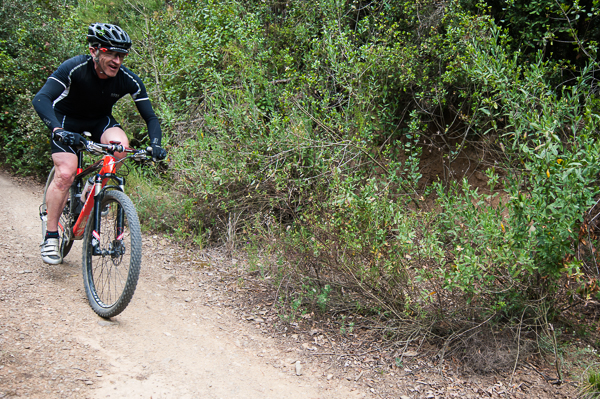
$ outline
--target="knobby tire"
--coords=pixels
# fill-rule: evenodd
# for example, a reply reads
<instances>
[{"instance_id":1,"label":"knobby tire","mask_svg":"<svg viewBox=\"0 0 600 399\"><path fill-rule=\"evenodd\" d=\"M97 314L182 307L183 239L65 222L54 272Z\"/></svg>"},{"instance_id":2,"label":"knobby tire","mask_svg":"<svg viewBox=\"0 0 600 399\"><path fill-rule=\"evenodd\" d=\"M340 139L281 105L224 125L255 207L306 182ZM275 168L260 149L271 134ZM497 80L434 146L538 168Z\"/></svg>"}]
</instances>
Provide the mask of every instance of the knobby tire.
<instances>
[{"instance_id":1,"label":"knobby tire","mask_svg":"<svg viewBox=\"0 0 600 399\"><path fill-rule=\"evenodd\" d=\"M115 190L109 190L104 193L100 209L104 210L107 205L109 206L107 214L101 217L99 234L100 238L100 249L105 251L105 255L93 255L93 248L92 244L94 224L92 216L88 222L83 239L83 258L82 262L84 286L89 303L93 310L101 317L108 318L118 315L126 308L132 298L138 281L142 256L142 246L141 231L138 216L133 204L125 193ZM121 240L117 238L122 234L117 229L119 209L123 209L124 229Z\"/></svg>"}]
</instances>

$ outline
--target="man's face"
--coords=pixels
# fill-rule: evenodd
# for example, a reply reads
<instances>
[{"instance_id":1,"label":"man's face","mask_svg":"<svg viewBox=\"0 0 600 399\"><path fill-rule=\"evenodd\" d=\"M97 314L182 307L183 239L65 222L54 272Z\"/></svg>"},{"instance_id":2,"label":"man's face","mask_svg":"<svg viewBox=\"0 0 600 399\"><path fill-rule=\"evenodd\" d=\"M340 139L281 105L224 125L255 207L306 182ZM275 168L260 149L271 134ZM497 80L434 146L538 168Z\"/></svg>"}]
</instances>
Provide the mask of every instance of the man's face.
<instances>
[{"instance_id":1,"label":"man's face","mask_svg":"<svg viewBox=\"0 0 600 399\"><path fill-rule=\"evenodd\" d=\"M94 56L95 66L96 71L101 79L111 78L116 76L126 54L117 52L100 47L98 48L92 49L92 55Z\"/></svg>"}]
</instances>

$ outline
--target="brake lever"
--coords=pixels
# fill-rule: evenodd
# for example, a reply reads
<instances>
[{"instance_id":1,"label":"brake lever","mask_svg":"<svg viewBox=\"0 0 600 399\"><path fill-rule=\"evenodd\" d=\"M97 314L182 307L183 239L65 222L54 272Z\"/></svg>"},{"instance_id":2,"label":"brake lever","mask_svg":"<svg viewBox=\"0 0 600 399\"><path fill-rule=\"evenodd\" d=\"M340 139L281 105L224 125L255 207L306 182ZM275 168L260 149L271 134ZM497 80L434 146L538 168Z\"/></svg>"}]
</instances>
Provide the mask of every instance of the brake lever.
<instances>
[{"instance_id":1,"label":"brake lever","mask_svg":"<svg viewBox=\"0 0 600 399\"><path fill-rule=\"evenodd\" d=\"M148 158L147 150L138 150L133 156L132 154L132 158L136 161L141 162L147 160Z\"/></svg>"},{"instance_id":2,"label":"brake lever","mask_svg":"<svg viewBox=\"0 0 600 399\"><path fill-rule=\"evenodd\" d=\"M152 155L152 147L150 146L148 146L145 151L149 154ZM152 161L155 162L159 162L158 158L152 157Z\"/></svg>"},{"instance_id":3,"label":"brake lever","mask_svg":"<svg viewBox=\"0 0 600 399\"><path fill-rule=\"evenodd\" d=\"M99 155L104 153L102 148L94 142L90 140L86 140L85 142L85 146L88 152L89 152L95 155Z\"/></svg>"}]
</instances>

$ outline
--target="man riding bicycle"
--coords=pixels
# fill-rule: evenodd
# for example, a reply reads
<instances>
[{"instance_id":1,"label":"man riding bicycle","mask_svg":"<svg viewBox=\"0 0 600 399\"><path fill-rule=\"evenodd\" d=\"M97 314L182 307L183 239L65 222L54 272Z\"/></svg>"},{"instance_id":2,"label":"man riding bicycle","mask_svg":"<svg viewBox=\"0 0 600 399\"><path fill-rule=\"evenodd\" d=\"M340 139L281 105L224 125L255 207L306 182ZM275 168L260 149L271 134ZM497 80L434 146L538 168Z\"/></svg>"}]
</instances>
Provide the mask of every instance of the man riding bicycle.
<instances>
[{"instance_id":1,"label":"man riding bicycle","mask_svg":"<svg viewBox=\"0 0 600 399\"><path fill-rule=\"evenodd\" d=\"M138 76L122 65L124 58L128 53L132 43L128 34L118 26L104 23L94 23L89 26L87 38L91 55L80 55L66 61L52 74L33 100L33 106L43 121L51 130L51 151L56 174L47 192L47 232L41 247L42 260L49 264L57 264L61 262L59 246L58 220L68 198L69 190L76 174L77 166L77 147L83 139L79 132L90 132L93 141L105 144L112 142L119 142L126 147L130 146L128 138L112 115L112 107L122 97L130 93L140 114L147 124L153 158L160 160L165 158L167 153L161 146L162 134L159 121L153 110L144 85ZM118 158L122 158L125 154L114 154Z\"/></svg>"}]
</instances>

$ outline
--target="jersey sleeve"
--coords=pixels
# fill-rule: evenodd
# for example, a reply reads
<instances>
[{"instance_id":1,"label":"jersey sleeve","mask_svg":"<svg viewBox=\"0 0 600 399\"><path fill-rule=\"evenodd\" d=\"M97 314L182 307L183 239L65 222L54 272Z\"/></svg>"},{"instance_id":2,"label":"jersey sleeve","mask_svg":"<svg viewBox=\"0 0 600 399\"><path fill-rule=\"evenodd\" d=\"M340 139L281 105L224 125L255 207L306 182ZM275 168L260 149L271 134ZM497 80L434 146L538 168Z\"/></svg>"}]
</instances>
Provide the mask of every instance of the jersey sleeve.
<instances>
[{"instance_id":1,"label":"jersey sleeve","mask_svg":"<svg viewBox=\"0 0 600 399\"><path fill-rule=\"evenodd\" d=\"M55 115L54 108L54 102L61 96L67 94L71 83L71 77L73 72L86 64L87 60L87 56L76 56L62 63L48 79L45 84L36 95L32 102L35 110L46 125L52 130L58 127L62 127Z\"/></svg>"},{"instance_id":2,"label":"jersey sleeve","mask_svg":"<svg viewBox=\"0 0 600 399\"><path fill-rule=\"evenodd\" d=\"M56 117L53 107L53 102L64 92L65 88L62 83L50 77L34 98L32 102L34 108L44 123L52 130L58 127L61 127L61 125Z\"/></svg>"},{"instance_id":3,"label":"jersey sleeve","mask_svg":"<svg viewBox=\"0 0 600 399\"><path fill-rule=\"evenodd\" d=\"M146 100L140 101L135 102L138 110L140 114L145 121L147 125L148 129L148 134L150 138L151 144L161 145L162 133L159 120L154 111L148 98Z\"/></svg>"},{"instance_id":4,"label":"jersey sleeve","mask_svg":"<svg viewBox=\"0 0 600 399\"><path fill-rule=\"evenodd\" d=\"M159 120L154 111L144 85L140 78L137 75L126 68L122 68L127 76L131 79L132 86L131 87L130 93L140 114L147 124L149 137L152 145L153 144L161 146L162 133Z\"/></svg>"}]
</instances>

